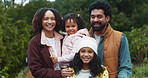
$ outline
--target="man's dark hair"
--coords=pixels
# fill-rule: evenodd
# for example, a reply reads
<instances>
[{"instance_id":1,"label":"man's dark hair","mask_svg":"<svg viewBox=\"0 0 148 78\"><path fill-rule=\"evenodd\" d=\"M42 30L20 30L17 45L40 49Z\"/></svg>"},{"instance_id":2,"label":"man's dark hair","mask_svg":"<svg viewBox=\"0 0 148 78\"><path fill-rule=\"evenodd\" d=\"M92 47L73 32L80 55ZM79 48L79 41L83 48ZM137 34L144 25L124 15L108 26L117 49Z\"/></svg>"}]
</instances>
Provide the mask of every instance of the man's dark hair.
<instances>
[{"instance_id":1,"label":"man's dark hair","mask_svg":"<svg viewBox=\"0 0 148 78\"><path fill-rule=\"evenodd\" d=\"M111 19L112 15L112 12L111 7L109 3L105 1L96 1L90 5L89 10L89 15L90 15L92 10L95 9L103 9L104 11L105 16L110 16Z\"/></svg>"}]
</instances>

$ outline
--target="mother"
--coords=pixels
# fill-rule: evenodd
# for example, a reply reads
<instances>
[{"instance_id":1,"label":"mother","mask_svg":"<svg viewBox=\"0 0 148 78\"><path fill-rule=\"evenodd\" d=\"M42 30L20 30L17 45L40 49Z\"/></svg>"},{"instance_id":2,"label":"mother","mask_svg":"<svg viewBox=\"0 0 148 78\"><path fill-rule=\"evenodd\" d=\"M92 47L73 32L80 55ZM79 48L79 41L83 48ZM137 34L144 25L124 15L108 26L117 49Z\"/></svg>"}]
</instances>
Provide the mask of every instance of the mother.
<instances>
[{"instance_id":1,"label":"mother","mask_svg":"<svg viewBox=\"0 0 148 78\"><path fill-rule=\"evenodd\" d=\"M72 74L70 70L66 69L64 69L60 70L59 65L60 64L54 64L51 59L50 57L53 56L58 57L56 56L61 56L61 42L60 40L64 37L57 32L59 31L61 26L60 27L61 21L61 17L60 13L56 10L52 8L40 8L35 14L32 21L32 25L34 29L36 34L30 41L30 43L28 47L28 63L30 70L35 78L59 78L71 75Z\"/></svg>"}]
</instances>

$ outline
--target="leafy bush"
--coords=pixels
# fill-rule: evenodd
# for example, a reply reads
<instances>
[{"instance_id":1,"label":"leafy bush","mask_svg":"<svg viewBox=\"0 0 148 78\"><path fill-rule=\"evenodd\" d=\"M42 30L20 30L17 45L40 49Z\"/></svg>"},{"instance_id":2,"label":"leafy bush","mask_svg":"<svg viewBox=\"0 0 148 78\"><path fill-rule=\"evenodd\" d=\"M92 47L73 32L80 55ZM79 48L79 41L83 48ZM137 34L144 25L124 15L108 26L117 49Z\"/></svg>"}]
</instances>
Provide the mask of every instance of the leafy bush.
<instances>
[{"instance_id":1,"label":"leafy bush","mask_svg":"<svg viewBox=\"0 0 148 78\"><path fill-rule=\"evenodd\" d=\"M3 17L0 20L0 42L1 40L0 45L1 43L0 48L1 53L0 56L0 76L5 76L5 78L12 78L16 76L18 72L20 72L21 69L25 66L26 66L26 59L25 59L27 55L27 51L28 43L30 39L32 33L31 32L32 29L30 24L29 26L26 22L27 19L22 18L20 19L15 19L17 18L13 17L13 14L17 14L16 13L17 8L7 8L9 9L13 9L13 11L11 10L7 10L6 8L2 7L1 7L3 11L1 12L0 13L0 17Z\"/></svg>"},{"instance_id":2,"label":"leafy bush","mask_svg":"<svg viewBox=\"0 0 148 78\"><path fill-rule=\"evenodd\" d=\"M140 65L133 65L133 73L132 78L148 78L148 65L146 64L142 64Z\"/></svg>"},{"instance_id":3,"label":"leafy bush","mask_svg":"<svg viewBox=\"0 0 148 78\"><path fill-rule=\"evenodd\" d=\"M25 61L28 44L33 34L32 32L31 23L33 16L37 9L44 7L49 7L49 8L53 7L58 10L63 15L68 14L66 13L73 12L78 13L83 17L86 22L86 25L88 29L90 26L88 10L89 5L96 0L56 0L52 3L48 1L49 2L45 1L38 0L41 2L31 2L23 6L15 4L11 4L13 0L9 0L9 4L7 0L6 3L2 3L2 0L0 3L0 10L1 8L0 15L0 54L0 76L5 76L6 78L10 78L15 77L20 70L24 67L26 63ZM126 0L128 1L122 0L110 0L109 3L111 3L113 11L113 18L111 21L112 26L116 29L121 31L130 30L132 29L132 31L127 33L127 34L129 41L129 45L131 53L132 58L132 62L141 63L146 63L148 60L148 35L148 23L147 21L148 17L144 15L146 15L148 11L147 9L148 5L147 4L148 0L138 1L140 0ZM125 9L125 4L129 4L127 5L126 6L127 8ZM135 28L130 28L134 25ZM141 29L135 29L136 27ZM147 24L147 25L144 26L144 24ZM141 26L144 27L140 28ZM132 3L132 4L129 3L133 2Z\"/></svg>"},{"instance_id":4,"label":"leafy bush","mask_svg":"<svg viewBox=\"0 0 148 78\"><path fill-rule=\"evenodd\" d=\"M29 69L28 67L24 67L18 74L15 78L25 78L26 73L30 70Z\"/></svg>"},{"instance_id":5,"label":"leafy bush","mask_svg":"<svg viewBox=\"0 0 148 78\"><path fill-rule=\"evenodd\" d=\"M144 25L144 26L138 29L134 29L133 27L131 32L126 32L126 34L129 40L129 45L132 58L132 62L135 63L142 63L140 64L144 63L148 63L148 33L147 35L148 31L148 25Z\"/></svg>"}]
</instances>

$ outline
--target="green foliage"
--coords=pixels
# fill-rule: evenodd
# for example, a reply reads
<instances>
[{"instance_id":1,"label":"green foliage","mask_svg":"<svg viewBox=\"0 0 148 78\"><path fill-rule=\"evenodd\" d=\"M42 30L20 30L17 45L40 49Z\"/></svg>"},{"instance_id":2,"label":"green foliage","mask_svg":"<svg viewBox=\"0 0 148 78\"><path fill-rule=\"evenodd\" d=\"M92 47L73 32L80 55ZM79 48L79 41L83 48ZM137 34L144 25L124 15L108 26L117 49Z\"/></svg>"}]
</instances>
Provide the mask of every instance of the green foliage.
<instances>
[{"instance_id":1,"label":"green foliage","mask_svg":"<svg viewBox=\"0 0 148 78\"><path fill-rule=\"evenodd\" d=\"M82 16L84 18L86 25L87 28L90 28L89 21L89 19L88 8L91 3L95 1L96 0L57 0L52 4L54 4L53 7L59 10L62 15L64 16L65 14L73 12L74 13L80 14L80 16Z\"/></svg>"},{"instance_id":2,"label":"green foliage","mask_svg":"<svg viewBox=\"0 0 148 78\"><path fill-rule=\"evenodd\" d=\"M22 69L21 70L15 78L25 78L26 73L30 70L29 69L28 67L25 67Z\"/></svg>"},{"instance_id":3,"label":"green foliage","mask_svg":"<svg viewBox=\"0 0 148 78\"><path fill-rule=\"evenodd\" d=\"M148 78L148 64L143 64L139 65L133 65L133 73L132 78Z\"/></svg>"},{"instance_id":4,"label":"green foliage","mask_svg":"<svg viewBox=\"0 0 148 78\"><path fill-rule=\"evenodd\" d=\"M148 33L147 35L148 31L148 25L144 25L144 26L138 29L132 28L132 31L127 33L126 33L129 40L129 44L131 45L129 45L131 53L132 59L133 62L136 63L148 63Z\"/></svg>"},{"instance_id":5,"label":"green foliage","mask_svg":"<svg viewBox=\"0 0 148 78\"><path fill-rule=\"evenodd\" d=\"M6 54L5 55L6 46L4 46L3 38L3 34L4 32L3 27L5 24L6 20L4 20L8 18L6 18L5 9L4 7L3 9L4 5L0 4L1 11L0 12L0 19L1 17L0 22L0 52L1 50L0 55L0 76L5 75L3 74L7 75L8 74L3 71L7 69L7 67L4 68L3 63L5 62L3 62L5 58ZM3 15L3 16L2 17L2 15Z\"/></svg>"},{"instance_id":6,"label":"green foliage","mask_svg":"<svg viewBox=\"0 0 148 78\"><path fill-rule=\"evenodd\" d=\"M16 4L14 4L14 0L9 0L9 2L4 3L0 2L0 10L1 8L0 15L0 52L0 76L4 75L7 78L11 78L16 76L16 75L26 64L25 60L27 52L28 44L32 36L34 35L33 32L31 24L33 16L37 10L44 7L53 8L57 9L63 16L68 13L73 12L81 15L84 19L86 23L86 25L88 29L90 28L90 24L88 10L89 5L96 0L57 0L54 2L50 2L46 0L42 1L44 0L34 1L30 2L24 6ZM113 13L113 17L110 22L114 29L122 31L131 31L127 33L126 34L129 40L129 45L132 58L132 62L141 63L147 63L148 61L148 34L148 17L146 16L148 12L148 0L108 0L112 7ZM134 69L134 71L137 71L141 69L139 69ZM131 27L134 26L133 28Z\"/></svg>"},{"instance_id":7,"label":"green foliage","mask_svg":"<svg viewBox=\"0 0 148 78\"><path fill-rule=\"evenodd\" d=\"M135 28L139 28L146 24L148 24L147 19L148 21L148 17L146 16L148 11L148 0L108 0L112 7L113 13L113 17L111 21L111 25L117 30L122 31L130 31L133 25Z\"/></svg>"},{"instance_id":8,"label":"green foliage","mask_svg":"<svg viewBox=\"0 0 148 78\"><path fill-rule=\"evenodd\" d=\"M4 8L6 7L1 7L2 11L0 15L1 19L0 20L0 41L1 39L0 45L1 43L0 47L1 51L0 58L0 66L1 64L0 68L1 72L0 70L0 76L2 76L2 75L6 77L7 78L11 78L16 76L16 75L20 70L20 69L26 65L26 58L25 60L27 52L28 42L30 40L31 34L31 25L29 25L26 23L26 19L22 19L15 17L16 16L18 15L15 10L16 10L15 8L11 7L10 7L6 9ZM14 16L12 15L14 14ZM9 9L11 10L8 10Z\"/></svg>"},{"instance_id":9,"label":"green foliage","mask_svg":"<svg viewBox=\"0 0 148 78\"><path fill-rule=\"evenodd\" d=\"M144 0L141 2L140 0L140 3L142 3L142 5L139 5L139 4L136 6L135 7L133 10L133 14L134 13L131 17L131 19L134 23L133 24L135 25L133 25L135 28L139 28L146 24L147 25L148 25L148 21L147 23L148 17L146 16L148 12L148 1L146 0L145 2Z\"/></svg>"},{"instance_id":10,"label":"green foliage","mask_svg":"<svg viewBox=\"0 0 148 78\"><path fill-rule=\"evenodd\" d=\"M30 26L26 24L24 20L19 20L14 23L11 23L11 20L13 19L10 19L6 20L10 22L8 22L4 25L2 29L5 30L2 35L3 37L3 46L7 47L6 48L3 53L4 55L2 57L3 61L2 62L2 68L3 66L2 70L3 72L9 74L8 78L9 77L13 77L15 76L17 72L19 72L20 69L18 68L22 68L25 64L25 59L24 59L26 56L27 48L30 35L29 31L30 32L31 31L27 28L29 28L32 26L28 27ZM20 23L16 25L15 24L15 23Z\"/></svg>"},{"instance_id":11,"label":"green foliage","mask_svg":"<svg viewBox=\"0 0 148 78\"><path fill-rule=\"evenodd\" d=\"M37 10L44 7L51 8L52 8L52 6L51 2L47 1L39 0L41 1L34 1L29 3L25 5L23 10L22 10L24 15L23 17L26 17L28 19L26 20L28 24L31 24L32 23L32 19L34 15ZM23 8L19 8L21 9Z\"/></svg>"}]
</instances>

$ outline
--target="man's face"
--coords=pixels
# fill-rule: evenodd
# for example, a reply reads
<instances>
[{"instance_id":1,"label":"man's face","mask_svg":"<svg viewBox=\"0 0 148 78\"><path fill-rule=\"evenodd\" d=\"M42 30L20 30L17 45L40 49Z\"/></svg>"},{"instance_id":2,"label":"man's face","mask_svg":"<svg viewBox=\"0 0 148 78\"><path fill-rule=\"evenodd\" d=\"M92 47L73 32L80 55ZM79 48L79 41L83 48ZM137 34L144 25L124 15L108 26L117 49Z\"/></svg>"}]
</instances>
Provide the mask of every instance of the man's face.
<instances>
[{"instance_id":1,"label":"man's face","mask_svg":"<svg viewBox=\"0 0 148 78\"><path fill-rule=\"evenodd\" d=\"M109 20L109 16L105 16L104 14L104 10L100 9L93 9L91 12L90 18L91 26L92 27L94 31L100 31L105 27Z\"/></svg>"}]
</instances>

